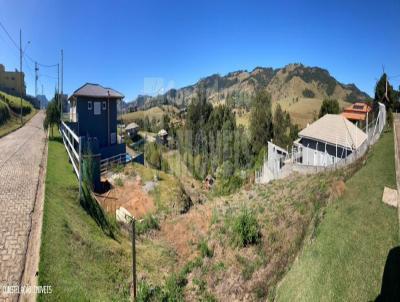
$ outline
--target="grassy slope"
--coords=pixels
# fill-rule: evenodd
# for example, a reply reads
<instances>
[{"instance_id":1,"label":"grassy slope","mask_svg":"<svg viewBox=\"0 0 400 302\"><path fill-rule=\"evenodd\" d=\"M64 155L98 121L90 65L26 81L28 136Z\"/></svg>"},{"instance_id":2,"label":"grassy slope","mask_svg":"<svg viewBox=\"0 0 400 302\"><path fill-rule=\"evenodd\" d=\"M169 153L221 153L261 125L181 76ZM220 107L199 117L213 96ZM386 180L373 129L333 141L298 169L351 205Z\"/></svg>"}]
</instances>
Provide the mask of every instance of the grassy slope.
<instances>
[{"instance_id":1,"label":"grassy slope","mask_svg":"<svg viewBox=\"0 0 400 302\"><path fill-rule=\"evenodd\" d=\"M101 229L79 204L78 199L78 187L77 180L68 161L68 157L62 143L50 140L49 145L44 214L41 253L41 260L39 270L39 284L44 285L52 285L53 294L40 296L38 301L80 301L84 300L99 301L129 301L129 283L131 279L130 267L131 263L131 247L130 242L126 236L120 234L117 242L104 234ZM162 283L168 272L173 271L176 261L175 256L166 244L162 242L148 240L144 238L137 241L137 269L139 278L145 277L154 284Z\"/></svg>"},{"instance_id":2,"label":"grassy slope","mask_svg":"<svg viewBox=\"0 0 400 302\"><path fill-rule=\"evenodd\" d=\"M312 243L305 248L298 260L283 281L278 291L277 301L368 301L376 298L380 291L381 280L388 251L398 243L398 224L396 216L396 210L385 205L381 201L384 186L395 188L394 150L392 133L385 133L381 139L374 147L367 160L367 164L346 183L346 192L339 200L329 205L326 211L326 216L318 228L316 238Z\"/></svg>"},{"instance_id":3,"label":"grassy slope","mask_svg":"<svg viewBox=\"0 0 400 302\"><path fill-rule=\"evenodd\" d=\"M122 117L122 118L126 124L127 124L136 120L145 118L147 116L150 120L150 121L154 118L159 121L162 117L164 114L168 114L172 116L177 113L177 109L175 107L167 105L163 105L160 109L160 107L153 107L149 109L142 111L142 110L125 114Z\"/></svg>"},{"instance_id":4,"label":"grassy slope","mask_svg":"<svg viewBox=\"0 0 400 302\"><path fill-rule=\"evenodd\" d=\"M323 100L315 98L299 98L298 102L295 102L291 99L285 99L278 102L273 102L273 111L279 103L281 105L282 109L288 111L291 117L293 123L298 124L302 128L313 121L314 117L318 117L318 114ZM246 113L240 117L238 115L236 118L238 125L242 125L246 128L249 128L250 113ZM340 100L339 103L340 108L343 109L351 104Z\"/></svg>"},{"instance_id":5,"label":"grassy slope","mask_svg":"<svg viewBox=\"0 0 400 302\"><path fill-rule=\"evenodd\" d=\"M20 113L18 112L14 112L14 113L10 110L11 115L9 119L4 124L0 125L0 137L2 137L17 129L21 127L20 119L18 114ZM2 95L6 96L9 101L13 104L14 108L20 108L20 98L5 93L0 91L0 95ZM23 104L23 106L27 106L32 108L30 113L22 118L24 123L30 120L37 112L30 103L25 100L22 100ZM5 102L4 104L8 106Z\"/></svg>"},{"instance_id":6,"label":"grassy slope","mask_svg":"<svg viewBox=\"0 0 400 302\"><path fill-rule=\"evenodd\" d=\"M69 163L66 152L62 144L57 141L50 141L49 145L44 214L40 265L39 270L39 283L52 285L53 294L38 297L43 301L60 301L72 299L81 300L89 299L102 300L109 300L113 297L127 301L129 293L129 255L123 245L105 236L101 229L81 207L78 200L78 186L76 178Z\"/></svg>"},{"instance_id":7,"label":"grassy slope","mask_svg":"<svg viewBox=\"0 0 400 302\"><path fill-rule=\"evenodd\" d=\"M6 123L0 126L0 138L10 133L11 132L16 130L21 127L20 119L14 116L12 116ZM23 120L24 124L32 118L38 111L34 109L33 109L31 113L23 117Z\"/></svg>"}]
</instances>

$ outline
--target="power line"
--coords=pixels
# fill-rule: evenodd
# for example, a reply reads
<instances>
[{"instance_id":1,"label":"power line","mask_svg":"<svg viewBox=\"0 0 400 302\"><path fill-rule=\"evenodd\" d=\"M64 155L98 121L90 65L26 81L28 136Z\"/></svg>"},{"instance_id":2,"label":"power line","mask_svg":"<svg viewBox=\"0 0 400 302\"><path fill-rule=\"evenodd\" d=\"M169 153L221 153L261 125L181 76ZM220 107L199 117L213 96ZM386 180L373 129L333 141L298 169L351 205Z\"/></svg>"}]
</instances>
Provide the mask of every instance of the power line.
<instances>
[{"instance_id":1,"label":"power line","mask_svg":"<svg viewBox=\"0 0 400 302\"><path fill-rule=\"evenodd\" d=\"M12 42L15 47L19 50L19 46L18 45L12 37L4 26L0 20L0 25L7 35Z\"/></svg>"},{"instance_id":2,"label":"power line","mask_svg":"<svg viewBox=\"0 0 400 302\"><path fill-rule=\"evenodd\" d=\"M57 77L48 75L46 74L39 74L39 77L46 77L52 79L57 79Z\"/></svg>"},{"instance_id":3,"label":"power line","mask_svg":"<svg viewBox=\"0 0 400 302\"><path fill-rule=\"evenodd\" d=\"M38 65L44 67L48 68L55 67L59 64L43 64L35 60L24 51L23 52L23 56L27 58L33 63L37 62ZM13 39L11 35L7 30L1 21L0 22L0 26L4 31L12 43L16 48L18 51L19 49L19 47L15 40Z\"/></svg>"}]
</instances>

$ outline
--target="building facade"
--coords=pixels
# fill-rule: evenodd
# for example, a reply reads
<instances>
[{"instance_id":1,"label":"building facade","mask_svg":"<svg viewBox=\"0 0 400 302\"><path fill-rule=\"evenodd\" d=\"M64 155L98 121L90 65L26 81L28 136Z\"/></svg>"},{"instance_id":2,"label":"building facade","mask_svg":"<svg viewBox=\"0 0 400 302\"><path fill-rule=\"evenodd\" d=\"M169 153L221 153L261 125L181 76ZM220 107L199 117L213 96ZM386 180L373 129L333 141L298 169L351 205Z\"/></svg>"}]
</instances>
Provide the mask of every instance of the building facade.
<instances>
[{"instance_id":1,"label":"building facade","mask_svg":"<svg viewBox=\"0 0 400 302\"><path fill-rule=\"evenodd\" d=\"M125 144L117 141L117 102L121 100L124 96L118 92L110 88L105 88L100 85L87 83L73 93L69 98L70 104L70 121L68 124L77 136L84 137L86 141L91 141L92 152L101 155L101 159L112 157L126 152Z\"/></svg>"},{"instance_id":2,"label":"building facade","mask_svg":"<svg viewBox=\"0 0 400 302\"><path fill-rule=\"evenodd\" d=\"M12 95L19 95L22 93L23 96L27 95L26 94L26 88L24 78L24 74L23 72L15 71L6 71L4 65L0 64L0 90L1 90ZM22 91L21 90L22 87Z\"/></svg>"}]
</instances>

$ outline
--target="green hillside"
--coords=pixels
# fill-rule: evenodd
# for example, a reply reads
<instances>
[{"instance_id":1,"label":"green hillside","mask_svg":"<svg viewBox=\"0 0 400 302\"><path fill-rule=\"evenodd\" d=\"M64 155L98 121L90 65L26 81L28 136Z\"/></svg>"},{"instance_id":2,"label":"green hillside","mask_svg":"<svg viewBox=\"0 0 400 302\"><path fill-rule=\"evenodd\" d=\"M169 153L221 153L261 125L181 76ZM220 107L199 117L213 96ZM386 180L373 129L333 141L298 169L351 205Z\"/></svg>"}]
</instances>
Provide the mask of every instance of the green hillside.
<instances>
[{"instance_id":1,"label":"green hillside","mask_svg":"<svg viewBox=\"0 0 400 302\"><path fill-rule=\"evenodd\" d=\"M13 131L17 129L21 126L20 114L22 108L23 122L28 121L36 112L32 104L27 101L23 98L22 100L18 97L10 95L1 91L0 92L0 137L4 136Z\"/></svg>"}]
</instances>

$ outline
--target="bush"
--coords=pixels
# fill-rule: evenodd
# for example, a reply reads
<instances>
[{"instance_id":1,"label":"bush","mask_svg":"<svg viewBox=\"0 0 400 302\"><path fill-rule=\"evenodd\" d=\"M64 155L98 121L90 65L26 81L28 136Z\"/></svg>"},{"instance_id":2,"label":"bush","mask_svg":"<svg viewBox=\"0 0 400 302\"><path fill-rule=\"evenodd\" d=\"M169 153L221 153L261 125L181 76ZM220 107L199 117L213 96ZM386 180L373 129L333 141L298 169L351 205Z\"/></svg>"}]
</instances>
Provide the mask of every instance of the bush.
<instances>
[{"instance_id":1,"label":"bush","mask_svg":"<svg viewBox=\"0 0 400 302\"><path fill-rule=\"evenodd\" d=\"M122 179L120 178L116 178L115 180L115 184L120 187L122 187L124 184Z\"/></svg>"},{"instance_id":2,"label":"bush","mask_svg":"<svg viewBox=\"0 0 400 302\"><path fill-rule=\"evenodd\" d=\"M199 244L198 243L198 248L200 251L200 253L203 258L205 257L209 258L213 257L214 251L208 247L208 246L205 240L201 240Z\"/></svg>"},{"instance_id":3,"label":"bush","mask_svg":"<svg viewBox=\"0 0 400 302\"><path fill-rule=\"evenodd\" d=\"M8 104L9 108L17 114L20 114L22 108L22 114L25 115L31 113L32 109L32 105L28 102L26 100L22 99L22 107L21 105L21 98L10 95L1 93L2 99L4 102Z\"/></svg>"},{"instance_id":4,"label":"bush","mask_svg":"<svg viewBox=\"0 0 400 302\"><path fill-rule=\"evenodd\" d=\"M136 223L136 234L139 235L143 234L147 232L152 229L159 230L160 228L158 219L154 216L150 214L147 214L142 220L142 221Z\"/></svg>"},{"instance_id":5,"label":"bush","mask_svg":"<svg viewBox=\"0 0 400 302\"><path fill-rule=\"evenodd\" d=\"M339 114L340 110L339 104L337 100L335 99L324 99L320 109L319 116L319 118L322 117L327 114Z\"/></svg>"},{"instance_id":6,"label":"bush","mask_svg":"<svg viewBox=\"0 0 400 302\"><path fill-rule=\"evenodd\" d=\"M256 244L260 242L261 238L260 228L254 213L246 207L241 210L241 213L233 219L232 224L232 228L233 242L236 246L243 247L253 244Z\"/></svg>"},{"instance_id":7,"label":"bush","mask_svg":"<svg viewBox=\"0 0 400 302\"><path fill-rule=\"evenodd\" d=\"M164 170L162 171L168 172L169 170L169 166L167 161L163 160L162 155L162 147L161 147L156 143L148 143L147 145L146 143L144 150L145 156L145 160L153 167L159 170Z\"/></svg>"},{"instance_id":8,"label":"bush","mask_svg":"<svg viewBox=\"0 0 400 302\"><path fill-rule=\"evenodd\" d=\"M160 301L175 301L177 302L184 301L184 297L183 290L187 283L187 279L185 278L183 274L172 274L166 281L165 283Z\"/></svg>"},{"instance_id":9,"label":"bush","mask_svg":"<svg viewBox=\"0 0 400 302\"><path fill-rule=\"evenodd\" d=\"M8 108L6 104L0 101L0 125L4 124L10 117L9 109Z\"/></svg>"},{"instance_id":10,"label":"bush","mask_svg":"<svg viewBox=\"0 0 400 302\"><path fill-rule=\"evenodd\" d=\"M304 97L309 98L313 98L315 97L315 93L311 90L306 88L307 89L304 89L302 93Z\"/></svg>"},{"instance_id":11,"label":"bush","mask_svg":"<svg viewBox=\"0 0 400 302\"><path fill-rule=\"evenodd\" d=\"M227 178L218 179L218 180L214 189L215 194L218 195L226 195L231 194L237 191L243 184L243 179L237 175L234 175L234 176Z\"/></svg>"}]
</instances>

